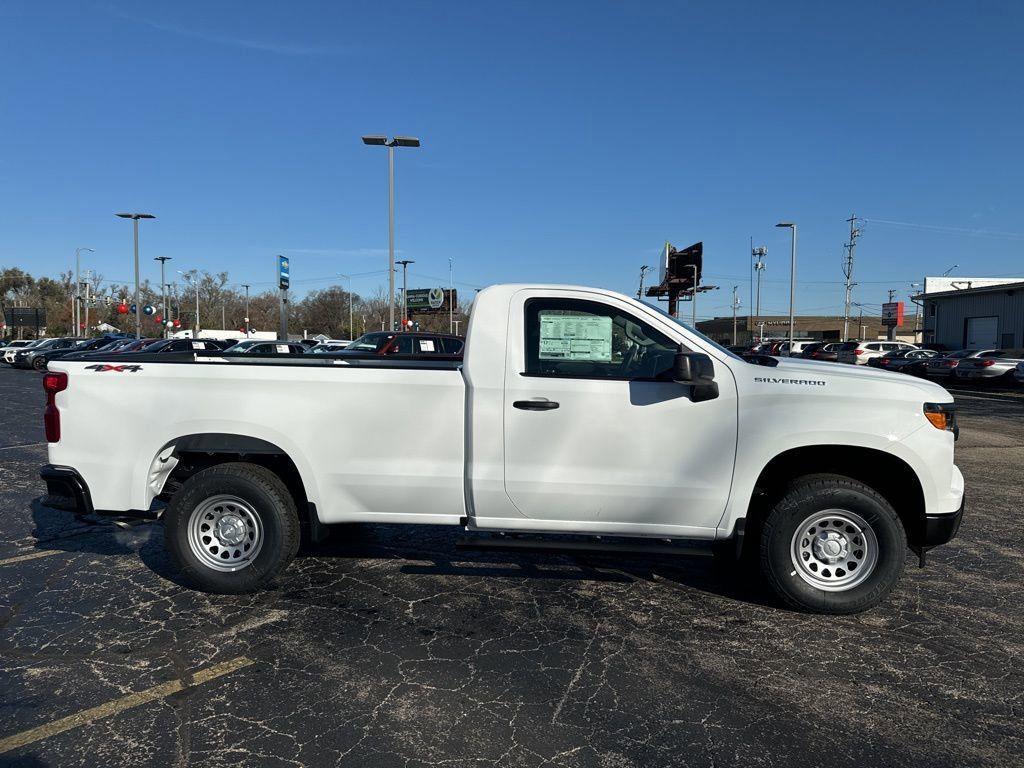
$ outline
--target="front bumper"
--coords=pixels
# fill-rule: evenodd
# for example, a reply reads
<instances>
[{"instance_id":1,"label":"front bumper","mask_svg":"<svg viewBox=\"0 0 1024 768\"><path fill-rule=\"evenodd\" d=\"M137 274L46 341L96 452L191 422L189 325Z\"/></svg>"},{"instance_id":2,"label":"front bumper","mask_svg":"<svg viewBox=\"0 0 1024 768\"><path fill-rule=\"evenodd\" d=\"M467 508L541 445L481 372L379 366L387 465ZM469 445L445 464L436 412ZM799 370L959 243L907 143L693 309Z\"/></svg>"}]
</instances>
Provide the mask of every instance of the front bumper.
<instances>
[{"instance_id":1,"label":"front bumper","mask_svg":"<svg viewBox=\"0 0 1024 768\"><path fill-rule=\"evenodd\" d=\"M81 515L92 514L94 510L89 489L83 478L73 468L47 464L40 469L40 478L47 483L47 495L42 502L47 506Z\"/></svg>"},{"instance_id":2,"label":"front bumper","mask_svg":"<svg viewBox=\"0 0 1024 768\"><path fill-rule=\"evenodd\" d=\"M952 540L958 532L961 524L967 496L964 496L960 506L955 512L942 514L925 514L925 525L922 545L927 548L945 544Z\"/></svg>"}]
</instances>

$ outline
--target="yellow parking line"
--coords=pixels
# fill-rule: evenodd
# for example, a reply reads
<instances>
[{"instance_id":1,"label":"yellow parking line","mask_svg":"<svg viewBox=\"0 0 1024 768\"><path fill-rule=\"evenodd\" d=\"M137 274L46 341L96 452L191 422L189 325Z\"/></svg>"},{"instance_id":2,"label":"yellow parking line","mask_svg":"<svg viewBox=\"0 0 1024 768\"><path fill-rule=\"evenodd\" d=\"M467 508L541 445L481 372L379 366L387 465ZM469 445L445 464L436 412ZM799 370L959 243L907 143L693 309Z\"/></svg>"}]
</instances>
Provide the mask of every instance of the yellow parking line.
<instances>
[{"instance_id":1,"label":"yellow parking line","mask_svg":"<svg viewBox=\"0 0 1024 768\"><path fill-rule=\"evenodd\" d=\"M65 554L66 552L62 550L41 550L26 554L0 559L0 566L7 565L40 558L58 554Z\"/></svg>"},{"instance_id":2,"label":"yellow parking line","mask_svg":"<svg viewBox=\"0 0 1024 768\"><path fill-rule=\"evenodd\" d=\"M207 682L245 667L253 663L252 659L242 656L226 662L219 663L198 671L192 675L188 681L180 680L173 680L51 722L13 735L0 740L0 754L7 752L101 719L115 715L127 710Z\"/></svg>"}]
</instances>

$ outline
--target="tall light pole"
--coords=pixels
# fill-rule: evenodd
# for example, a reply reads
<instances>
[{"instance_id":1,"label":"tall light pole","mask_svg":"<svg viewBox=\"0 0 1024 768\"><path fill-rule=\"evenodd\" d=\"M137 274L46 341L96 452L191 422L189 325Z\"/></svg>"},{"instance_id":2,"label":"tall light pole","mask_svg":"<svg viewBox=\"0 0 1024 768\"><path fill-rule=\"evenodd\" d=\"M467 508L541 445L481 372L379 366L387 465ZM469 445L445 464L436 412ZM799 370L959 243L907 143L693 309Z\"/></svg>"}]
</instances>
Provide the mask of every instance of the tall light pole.
<instances>
[{"instance_id":1,"label":"tall light pole","mask_svg":"<svg viewBox=\"0 0 1024 768\"><path fill-rule=\"evenodd\" d=\"M755 305L755 318L760 319L760 298L761 274L765 267L763 260L767 253L767 248L763 246L759 247L752 247L751 251L754 262L753 267L757 274L756 285L757 283ZM763 332L759 340L763 342Z\"/></svg>"},{"instance_id":2,"label":"tall light pole","mask_svg":"<svg viewBox=\"0 0 1024 768\"><path fill-rule=\"evenodd\" d=\"M350 275L339 273L339 276L348 280L349 306L349 315L348 334L351 340L355 339L353 327L353 305L352 282L352 278Z\"/></svg>"},{"instance_id":3,"label":"tall light pole","mask_svg":"<svg viewBox=\"0 0 1024 768\"><path fill-rule=\"evenodd\" d=\"M733 324L732 343L735 347L737 343L737 311L740 306L740 300L737 291L739 286L734 286L733 291L732 305L733 315Z\"/></svg>"},{"instance_id":4,"label":"tall light pole","mask_svg":"<svg viewBox=\"0 0 1024 768\"><path fill-rule=\"evenodd\" d=\"M141 339L141 315L142 309L140 305L139 253L139 246L138 223L140 219L155 219L154 215L143 213L116 213L117 217L133 220L134 242L134 261L135 283L134 299L135 307L136 335L136 339Z\"/></svg>"},{"instance_id":5,"label":"tall light pole","mask_svg":"<svg viewBox=\"0 0 1024 768\"><path fill-rule=\"evenodd\" d=\"M165 339L168 335L166 326L167 316L167 299L165 279L165 262L173 257L162 256L153 258L161 264L160 270L161 278L161 299L162 335Z\"/></svg>"},{"instance_id":6,"label":"tall light pole","mask_svg":"<svg viewBox=\"0 0 1024 768\"><path fill-rule=\"evenodd\" d=\"M780 222L775 226L779 228L789 228L791 231L791 266L790 289L789 322L789 349L792 350L794 341L794 324L795 281L796 267L796 253L797 225L792 222Z\"/></svg>"},{"instance_id":7,"label":"tall light pole","mask_svg":"<svg viewBox=\"0 0 1024 768\"><path fill-rule=\"evenodd\" d=\"M77 335L80 329L81 325L80 286L81 286L80 277L80 251L85 251L94 252L94 249L85 247L79 247L75 249L75 291L74 289L75 310L73 314L74 331L72 335Z\"/></svg>"},{"instance_id":8,"label":"tall light pole","mask_svg":"<svg viewBox=\"0 0 1024 768\"><path fill-rule=\"evenodd\" d=\"M403 315L402 319L403 323L403 331L407 330L405 323L408 319L407 285L407 266L416 262L413 260L402 260L395 263L403 266L403 280L402 299Z\"/></svg>"},{"instance_id":9,"label":"tall light pole","mask_svg":"<svg viewBox=\"0 0 1024 768\"><path fill-rule=\"evenodd\" d=\"M415 137L396 136L391 138L383 135L366 135L362 137L363 143L370 146L384 146L388 148L389 188L389 308L390 330L394 331L394 288L395 253L394 242L395 197L394 192L394 147L407 147L411 148L420 147L420 140Z\"/></svg>"},{"instance_id":10,"label":"tall light pole","mask_svg":"<svg viewBox=\"0 0 1024 768\"><path fill-rule=\"evenodd\" d=\"M243 284L242 286L245 290L245 309L244 326L246 338L249 338L250 329L249 306L249 294L250 284Z\"/></svg>"}]
</instances>

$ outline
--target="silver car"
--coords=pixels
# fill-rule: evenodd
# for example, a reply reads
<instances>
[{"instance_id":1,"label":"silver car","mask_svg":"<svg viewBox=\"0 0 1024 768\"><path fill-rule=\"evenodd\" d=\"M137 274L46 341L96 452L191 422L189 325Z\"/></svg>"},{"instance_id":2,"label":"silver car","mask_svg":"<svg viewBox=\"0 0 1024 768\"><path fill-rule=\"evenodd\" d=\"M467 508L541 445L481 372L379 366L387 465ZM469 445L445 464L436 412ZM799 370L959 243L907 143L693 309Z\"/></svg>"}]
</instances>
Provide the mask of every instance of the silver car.
<instances>
[{"instance_id":1,"label":"silver car","mask_svg":"<svg viewBox=\"0 0 1024 768\"><path fill-rule=\"evenodd\" d=\"M934 378L951 378L959 363L964 359L998 357L1002 354L1002 350L994 349L963 349L943 354L928 361L925 366L925 375Z\"/></svg>"},{"instance_id":2,"label":"silver car","mask_svg":"<svg viewBox=\"0 0 1024 768\"><path fill-rule=\"evenodd\" d=\"M1001 350L998 357L974 358L962 360L952 372L957 380L981 380L990 381L1002 377L1011 379L1018 364L1024 360L1024 348Z\"/></svg>"}]
</instances>

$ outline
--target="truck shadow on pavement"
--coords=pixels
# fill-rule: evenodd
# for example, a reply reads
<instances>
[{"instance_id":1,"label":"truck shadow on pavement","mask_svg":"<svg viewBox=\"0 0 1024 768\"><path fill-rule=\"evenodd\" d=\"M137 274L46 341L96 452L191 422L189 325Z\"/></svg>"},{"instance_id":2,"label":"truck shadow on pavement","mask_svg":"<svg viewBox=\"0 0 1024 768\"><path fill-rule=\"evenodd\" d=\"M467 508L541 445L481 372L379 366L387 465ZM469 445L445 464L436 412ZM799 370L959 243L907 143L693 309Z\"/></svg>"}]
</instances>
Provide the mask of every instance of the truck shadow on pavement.
<instances>
[{"instance_id":1,"label":"truck shadow on pavement","mask_svg":"<svg viewBox=\"0 0 1024 768\"><path fill-rule=\"evenodd\" d=\"M297 557L297 564L308 566L307 560L321 560L327 568L355 569L359 560L396 560L399 572L411 577L496 578L533 581L596 582L623 584L660 581L739 602L785 610L757 587L758 579L745 579L739 568L729 569L718 564L713 558L655 554L623 554L592 552L568 554L529 550L512 552L460 549L457 544L464 534L459 530L435 526L351 524L333 526L328 540L316 545L304 544ZM99 516L80 518L44 505L41 497L32 500L33 534L36 549L91 554L112 557L135 557L159 577L178 586L189 587L173 565L165 549L161 522L147 521L122 527ZM295 576L294 566L277 579L268 590L301 591L302 585L290 582Z\"/></svg>"}]
</instances>

